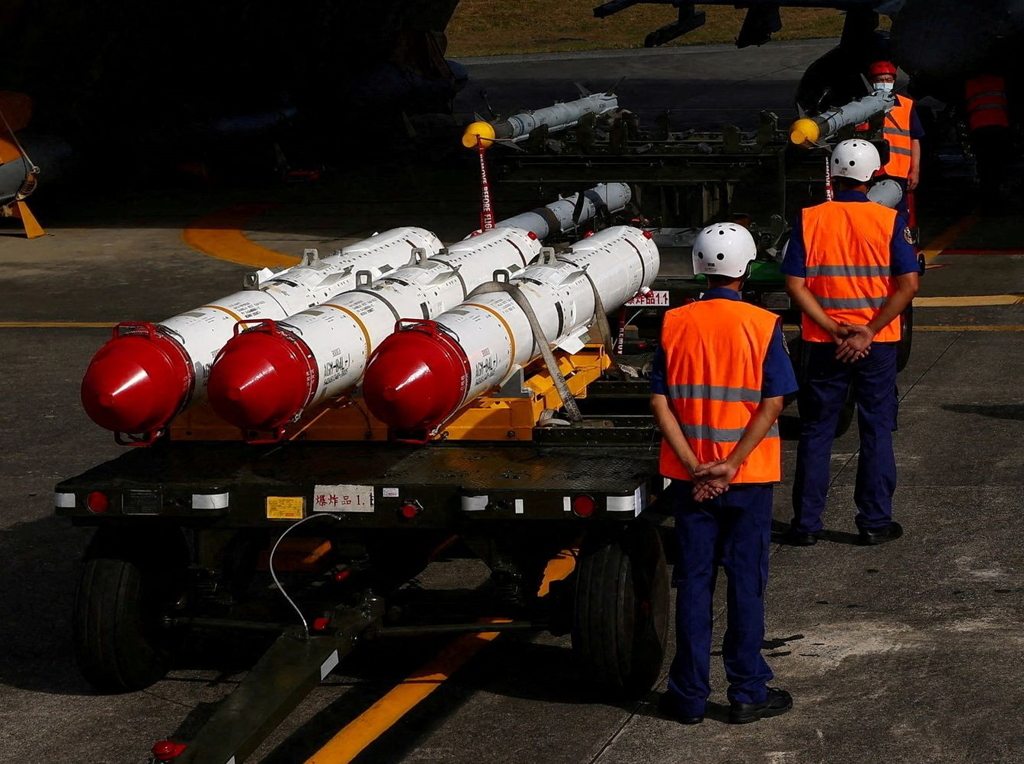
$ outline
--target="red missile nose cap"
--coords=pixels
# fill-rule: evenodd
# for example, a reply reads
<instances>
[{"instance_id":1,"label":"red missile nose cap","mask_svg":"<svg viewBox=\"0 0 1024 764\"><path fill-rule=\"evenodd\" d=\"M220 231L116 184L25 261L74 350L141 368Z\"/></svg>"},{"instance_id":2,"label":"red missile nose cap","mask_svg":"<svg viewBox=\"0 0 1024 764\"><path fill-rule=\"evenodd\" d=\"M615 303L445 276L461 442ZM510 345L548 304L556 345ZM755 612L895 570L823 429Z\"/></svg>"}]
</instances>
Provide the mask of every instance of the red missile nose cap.
<instances>
[{"instance_id":1,"label":"red missile nose cap","mask_svg":"<svg viewBox=\"0 0 1024 764\"><path fill-rule=\"evenodd\" d=\"M212 367L208 382L208 399L214 411L226 421L242 429L253 430L275 429L290 421L304 406L315 390L318 379L315 365L306 344L274 327L271 331L253 330L235 336L224 347Z\"/></svg>"},{"instance_id":2,"label":"red missile nose cap","mask_svg":"<svg viewBox=\"0 0 1024 764\"><path fill-rule=\"evenodd\" d=\"M433 321L416 323L416 328L397 332L382 342L369 361L363 384L363 396L373 415L393 428L403 430L429 429L448 418L462 404L470 379L470 367L464 351L451 337L439 331Z\"/></svg>"},{"instance_id":3,"label":"red missile nose cap","mask_svg":"<svg viewBox=\"0 0 1024 764\"><path fill-rule=\"evenodd\" d=\"M92 420L108 430L124 433L146 433L164 427L182 407L191 389L193 372L183 349L167 337L151 332L147 334L128 334L116 336L95 355L82 381L81 394L83 406Z\"/></svg>"}]
</instances>

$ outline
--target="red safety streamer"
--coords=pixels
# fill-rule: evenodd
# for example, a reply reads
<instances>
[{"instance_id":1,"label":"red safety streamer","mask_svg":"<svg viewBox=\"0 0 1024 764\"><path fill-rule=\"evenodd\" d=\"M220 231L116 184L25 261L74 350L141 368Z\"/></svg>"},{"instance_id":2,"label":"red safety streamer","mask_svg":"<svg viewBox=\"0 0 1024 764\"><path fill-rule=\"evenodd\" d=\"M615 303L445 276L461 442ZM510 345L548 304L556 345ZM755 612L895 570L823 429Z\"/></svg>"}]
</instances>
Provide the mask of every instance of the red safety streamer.
<instances>
[{"instance_id":1,"label":"red safety streamer","mask_svg":"<svg viewBox=\"0 0 1024 764\"><path fill-rule=\"evenodd\" d=\"M486 165L485 156L486 149L483 144L482 140L478 134L477 139L477 149L479 158L481 181L481 203L480 226L481 230L485 231L494 229L495 225L495 220Z\"/></svg>"}]
</instances>

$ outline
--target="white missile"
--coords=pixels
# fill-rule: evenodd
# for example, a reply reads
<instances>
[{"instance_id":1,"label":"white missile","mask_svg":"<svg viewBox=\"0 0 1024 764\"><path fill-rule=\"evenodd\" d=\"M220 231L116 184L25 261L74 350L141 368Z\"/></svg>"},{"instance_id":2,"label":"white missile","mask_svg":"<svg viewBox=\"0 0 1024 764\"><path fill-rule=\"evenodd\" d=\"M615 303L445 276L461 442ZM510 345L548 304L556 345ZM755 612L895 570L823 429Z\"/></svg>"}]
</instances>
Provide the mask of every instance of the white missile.
<instances>
[{"instance_id":1,"label":"white missile","mask_svg":"<svg viewBox=\"0 0 1024 764\"><path fill-rule=\"evenodd\" d=\"M862 124L881 114L887 114L895 105L895 95L891 92L877 92L852 101L844 106L832 108L817 116L800 118L790 127L790 141L796 145L812 145L834 134L845 126Z\"/></svg>"},{"instance_id":2,"label":"white missile","mask_svg":"<svg viewBox=\"0 0 1024 764\"><path fill-rule=\"evenodd\" d=\"M571 231L577 224L578 193L566 198L497 223L496 228L513 227L531 231L540 239L546 239L551 233ZM624 209L631 199L631 188L625 183L600 184L584 192L583 204L578 214L578 221L586 221L596 216L600 208L605 207L612 213Z\"/></svg>"},{"instance_id":3,"label":"white missile","mask_svg":"<svg viewBox=\"0 0 1024 764\"><path fill-rule=\"evenodd\" d=\"M588 114L602 115L618 108L617 96L612 93L586 94L578 99L544 108L515 114L503 120L473 122L466 128L462 140L463 145L468 148L475 148L479 143L485 148L489 148L496 140L516 143L527 139L532 132L543 126L547 127L550 132L556 132L576 125L582 117Z\"/></svg>"},{"instance_id":4,"label":"white missile","mask_svg":"<svg viewBox=\"0 0 1024 764\"><path fill-rule=\"evenodd\" d=\"M357 278L376 278L407 263L415 248L434 254L443 246L434 234L421 228L405 227L385 231L320 259L314 250L307 250L301 263L276 274L266 269L246 277L246 289L155 324L140 322L118 324L111 339L94 356L82 382L82 402L88 414L97 424L118 434L131 434L136 442L151 442L174 416L205 395L209 372L217 353L234 334L237 323L260 319L282 319L356 286Z\"/></svg>"},{"instance_id":5,"label":"white missile","mask_svg":"<svg viewBox=\"0 0 1024 764\"><path fill-rule=\"evenodd\" d=\"M265 322L233 337L220 352L210 373L209 402L220 417L246 431L271 432L279 436L281 426L298 419L308 409L353 388L360 382L371 352L393 332L400 317L433 317L460 304L474 288L494 278L495 271L519 272L540 253L541 245L534 233L515 228L498 228L456 243L431 256L419 250L411 263L375 282L363 282L357 290L342 294L279 322Z\"/></svg>"},{"instance_id":6,"label":"white missile","mask_svg":"<svg viewBox=\"0 0 1024 764\"><path fill-rule=\"evenodd\" d=\"M362 393L373 414L398 431L426 431L435 434L453 415L478 396L497 387L542 354L528 314L508 291L487 291L472 295L466 302L432 320L413 320L382 343L369 362ZM605 311L613 311L654 281L660 265L659 251L648 233L626 225L607 229L574 244L569 252L531 266L510 281L532 310L545 341L568 352L579 352L596 317L598 295Z\"/></svg>"}]
</instances>

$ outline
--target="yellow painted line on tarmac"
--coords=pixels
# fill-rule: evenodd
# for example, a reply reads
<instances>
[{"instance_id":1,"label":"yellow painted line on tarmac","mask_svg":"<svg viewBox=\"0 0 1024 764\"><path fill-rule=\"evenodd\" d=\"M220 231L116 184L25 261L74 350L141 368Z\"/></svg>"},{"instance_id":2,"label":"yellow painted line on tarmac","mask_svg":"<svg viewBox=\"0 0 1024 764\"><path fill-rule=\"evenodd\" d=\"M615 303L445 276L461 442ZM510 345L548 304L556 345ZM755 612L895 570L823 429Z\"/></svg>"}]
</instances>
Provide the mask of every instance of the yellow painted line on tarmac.
<instances>
[{"instance_id":1,"label":"yellow painted line on tarmac","mask_svg":"<svg viewBox=\"0 0 1024 764\"><path fill-rule=\"evenodd\" d=\"M485 646L499 636L499 632L481 632L461 636L448 645L439 655L412 674L339 732L308 760L305 764L346 764L351 761L413 708L436 690L453 674ZM495 618L488 622L502 622Z\"/></svg>"},{"instance_id":2,"label":"yellow painted line on tarmac","mask_svg":"<svg viewBox=\"0 0 1024 764\"><path fill-rule=\"evenodd\" d=\"M1024 294L1004 294L1000 295L971 295L940 297L914 297L914 307L981 307L1015 305L1024 304Z\"/></svg>"},{"instance_id":3,"label":"yellow painted line on tarmac","mask_svg":"<svg viewBox=\"0 0 1024 764\"><path fill-rule=\"evenodd\" d=\"M0 328L105 328L111 328L117 325L118 322L61 322L57 321L23 322L12 321L8 322L0 322Z\"/></svg>"},{"instance_id":4,"label":"yellow painted line on tarmac","mask_svg":"<svg viewBox=\"0 0 1024 764\"><path fill-rule=\"evenodd\" d=\"M482 632L462 635L451 643L436 657L416 671L341 730L308 760L304 764L348 764L419 703L423 701L484 647L499 636L499 632ZM563 551L548 564L539 593L546 594L551 583L569 575L575 567L575 557L571 552ZM482 623L503 623L508 619L484 619Z\"/></svg>"},{"instance_id":5,"label":"yellow painted line on tarmac","mask_svg":"<svg viewBox=\"0 0 1024 764\"><path fill-rule=\"evenodd\" d=\"M928 243L922 251L926 263L931 263L944 249L948 247L961 235L981 219L977 214L972 213L964 217L952 225L941 234Z\"/></svg>"},{"instance_id":6,"label":"yellow painted line on tarmac","mask_svg":"<svg viewBox=\"0 0 1024 764\"><path fill-rule=\"evenodd\" d=\"M186 244L197 251L227 261L255 267L291 266L299 262L299 258L258 245L248 239L241 231L247 222L277 205L273 204L238 204L213 213L194 222L182 232L181 237Z\"/></svg>"},{"instance_id":7,"label":"yellow painted line on tarmac","mask_svg":"<svg viewBox=\"0 0 1024 764\"><path fill-rule=\"evenodd\" d=\"M1019 333L1024 332L1024 325L914 325L914 332L957 333L971 333L975 332L988 333Z\"/></svg>"}]
</instances>

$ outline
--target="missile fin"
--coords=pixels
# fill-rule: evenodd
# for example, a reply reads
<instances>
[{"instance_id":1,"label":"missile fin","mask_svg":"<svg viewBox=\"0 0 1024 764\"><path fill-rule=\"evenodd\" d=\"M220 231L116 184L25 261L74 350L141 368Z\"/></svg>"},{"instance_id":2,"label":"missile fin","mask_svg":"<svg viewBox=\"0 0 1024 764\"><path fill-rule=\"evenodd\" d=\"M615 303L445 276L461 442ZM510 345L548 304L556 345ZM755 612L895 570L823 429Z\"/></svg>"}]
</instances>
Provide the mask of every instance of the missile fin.
<instances>
[{"instance_id":1,"label":"missile fin","mask_svg":"<svg viewBox=\"0 0 1024 764\"><path fill-rule=\"evenodd\" d=\"M592 94L591 92L579 82L574 82L574 84L580 93L582 97L586 97Z\"/></svg>"},{"instance_id":2,"label":"missile fin","mask_svg":"<svg viewBox=\"0 0 1024 764\"><path fill-rule=\"evenodd\" d=\"M621 76L610 89L606 91L606 95L612 95L616 94L617 89L626 78L625 76Z\"/></svg>"},{"instance_id":3,"label":"missile fin","mask_svg":"<svg viewBox=\"0 0 1024 764\"><path fill-rule=\"evenodd\" d=\"M587 329L582 332L561 338L557 342L557 347L562 350L568 353L573 354L579 353L585 346L584 338L588 333Z\"/></svg>"}]
</instances>

